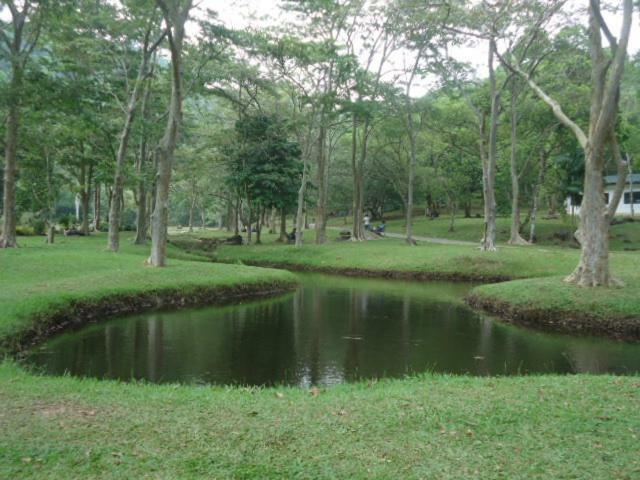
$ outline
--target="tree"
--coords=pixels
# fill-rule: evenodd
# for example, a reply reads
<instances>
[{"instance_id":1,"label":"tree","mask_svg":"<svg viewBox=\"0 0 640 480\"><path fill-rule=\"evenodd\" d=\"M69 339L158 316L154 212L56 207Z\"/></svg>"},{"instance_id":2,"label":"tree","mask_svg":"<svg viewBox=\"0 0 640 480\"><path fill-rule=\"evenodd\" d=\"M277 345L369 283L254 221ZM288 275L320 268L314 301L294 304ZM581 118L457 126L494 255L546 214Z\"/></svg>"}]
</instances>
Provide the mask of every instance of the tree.
<instances>
[{"instance_id":1,"label":"tree","mask_svg":"<svg viewBox=\"0 0 640 480\"><path fill-rule=\"evenodd\" d=\"M165 130L164 134L157 149L157 175L155 199L155 207L152 215L151 234L152 241L150 256L148 261L151 266L162 267L166 265L166 257L169 191L171 179L174 153L176 148L182 115L182 102L183 98L182 81L182 57L185 33L185 25L188 19L192 5L192 0L156 0L157 4L161 10L165 21L171 58L171 93Z\"/></svg>"},{"instance_id":2,"label":"tree","mask_svg":"<svg viewBox=\"0 0 640 480\"><path fill-rule=\"evenodd\" d=\"M2 236L0 240L0 248L16 247L16 192L17 162L21 108L23 100L24 76L27 63L38 42L41 30L42 16L42 7L40 1L23 0L21 5L13 0L2 0L1 4L8 8L11 18L10 24L0 19L0 54L8 57L11 69L11 73L7 98L8 112L6 123L4 179L3 194L3 213ZM0 11L4 13L4 6Z\"/></svg>"},{"instance_id":3,"label":"tree","mask_svg":"<svg viewBox=\"0 0 640 480\"><path fill-rule=\"evenodd\" d=\"M284 122L274 116L259 113L245 116L236 122L236 131L237 141L228 147L229 171L228 182L236 190L242 192L248 208L248 238L250 243L254 219L257 224L256 231L257 235L256 242L260 243L262 213L267 212L274 208L280 210L282 219L288 208L295 204L301 171L299 160L301 153L298 143L289 140L289 129Z\"/></svg>"},{"instance_id":4,"label":"tree","mask_svg":"<svg viewBox=\"0 0 640 480\"><path fill-rule=\"evenodd\" d=\"M588 130L585 132L574 120L567 116L559 103L553 98L518 64L501 59L507 67L524 78L530 87L542 101L548 105L560 122L572 132L585 154L585 169L583 197L580 213L581 224L577 237L581 245L581 256L577 268L565 279L569 283L588 287L617 285L621 283L611 275L609 264L609 235L610 213L606 209L603 187L603 174L605 163L605 152L607 144L616 152L619 144L615 130L620 94L620 87L627 57L627 49L631 30L633 7L633 0L623 0L623 20L619 38L615 38L602 16L599 0L589 0L589 30L591 65L591 105ZM603 34L609 44L610 53L607 55L602 42ZM622 156L614 153L617 158Z\"/></svg>"},{"instance_id":5,"label":"tree","mask_svg":"<svg viewBox=\"0 0 640 480\"><path fill-rule=\"evenodd\" d=\"M152 9L151 14L143 15L142 19L135 18L135 12L126 12L125 18L133 16L134 20L145 24L139 29L135 28L135 33L130 36L125 33L125 38L122 43L127 44L132 40L139 40L138 35L142 35L139 64L137 75L133 81L133 85L130 90L127 105L124 109L124 119L117 152L114 176L114 198L119 198L123 195L124 181L124 168L127 157L129 143L140 95L144 88L145 81L149 74L149 63L153 54L165 37L164 31L154 40L152 36L155 29L155 13ZM118 252L121 209L121 201L111 201L109 216L108 250Z\"/></svg>"}]
</instances>

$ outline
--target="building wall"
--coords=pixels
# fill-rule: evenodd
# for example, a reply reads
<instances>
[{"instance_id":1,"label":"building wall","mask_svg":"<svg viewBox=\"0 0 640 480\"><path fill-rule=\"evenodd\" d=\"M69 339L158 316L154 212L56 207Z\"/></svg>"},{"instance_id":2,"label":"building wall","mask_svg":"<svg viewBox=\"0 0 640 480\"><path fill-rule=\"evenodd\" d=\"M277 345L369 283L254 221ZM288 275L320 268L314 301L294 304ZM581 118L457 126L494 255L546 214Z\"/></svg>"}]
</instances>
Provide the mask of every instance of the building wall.
<instances>
[{"instance_id":1,"label":"building wall","mask_svg":"<svg viewBox=\"0 0 640 480\"><path fill-rule=\"evenodd\" d=\"M630 194L629 196L630 190L626 189L616 210L616 215L631 215L631 203L625 203L625 196L628 196L627 201L631 201ZM634 214L640 214L640 184L636 188L634 185L634 193L635 201L633 206L634 208ZM579 216L580 210L580 206L574 206L572 210L571 199L567 197L565 204L566 212L569 214L573 213ZM607 206L613 197L614 186L613 185L605 188L605 193L608 195Z\"/></svg>"}]
</instances>

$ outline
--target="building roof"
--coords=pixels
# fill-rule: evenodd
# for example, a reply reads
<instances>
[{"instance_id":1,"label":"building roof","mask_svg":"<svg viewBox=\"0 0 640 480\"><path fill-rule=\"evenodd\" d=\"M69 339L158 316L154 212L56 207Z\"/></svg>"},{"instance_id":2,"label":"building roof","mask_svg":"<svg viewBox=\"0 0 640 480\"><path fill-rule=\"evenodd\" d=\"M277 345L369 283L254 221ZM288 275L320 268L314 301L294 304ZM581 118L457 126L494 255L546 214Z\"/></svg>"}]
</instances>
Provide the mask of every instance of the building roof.
<instances>
[{"instance_id":1,"label":"building roof","mask_svg":"<svg viewBox=\"0 0 640 480\"><path fill-rule=\"evenodd\" d=\"M640 184L640 173L635 173L629 176L628 174L626 182L629 183L630 179L633 184ZM618 175L609 175L604 177L605 184L607 185L611 185L616 184L618 177Z\"/></svg>"}]
</instances>

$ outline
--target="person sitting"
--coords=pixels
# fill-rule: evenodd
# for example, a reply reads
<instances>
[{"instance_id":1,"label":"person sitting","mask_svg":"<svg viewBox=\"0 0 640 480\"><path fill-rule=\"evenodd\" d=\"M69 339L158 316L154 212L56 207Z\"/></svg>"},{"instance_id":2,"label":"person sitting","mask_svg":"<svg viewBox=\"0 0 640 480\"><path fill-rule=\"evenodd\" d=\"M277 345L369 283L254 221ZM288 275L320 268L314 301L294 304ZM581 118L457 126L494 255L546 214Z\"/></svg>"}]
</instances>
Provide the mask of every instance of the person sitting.
<instances>
[{"instance_id":1,"label":"person sitting","mask_svg":"<svg viewBox=\"0 0 640 480\"><path fill-rule=\"evenodd\" d=\"M374 232L380 235L383 235L385 231L386 227L386 224L384 220L382 220L378 227L375 228Z\"/></svg>"},{"instance_id":2,"label":"person sitting","mask_svg":"<svg viewBox=\"0 0 640 480\"><path fill-rule=\"evenodd\" d=\"M297 229L294 227L291 233L287 236L289 244L290 243L295 243L296 239L296 235Z\"/></svg>"}]
</instances>

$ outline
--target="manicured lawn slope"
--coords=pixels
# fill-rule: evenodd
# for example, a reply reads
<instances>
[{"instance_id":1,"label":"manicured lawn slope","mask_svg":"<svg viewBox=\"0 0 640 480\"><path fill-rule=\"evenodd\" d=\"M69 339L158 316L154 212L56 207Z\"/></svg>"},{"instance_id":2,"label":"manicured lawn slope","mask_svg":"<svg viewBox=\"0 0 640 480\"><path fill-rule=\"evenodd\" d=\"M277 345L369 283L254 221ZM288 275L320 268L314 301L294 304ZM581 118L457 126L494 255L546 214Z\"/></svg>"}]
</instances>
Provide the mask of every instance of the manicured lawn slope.
<instances>
[{"instance_id":1,"label":"manicured lawn slope","mask_svg":"<svg viewBox=\"0 0 640 480\"><path fill-rule=\"evenodd\" d=\"M638 377L551 376L490 379L438 376L337 386L326 391L309 391L292 388L270 389L136 385L65 378L37 378L7 363L0 367L0 400L4 406L0 420L0 478L194 478L507 478L511 479L550 478L635 478L640 475L640 385Z\"/></svg>"},{"instance_id":2,"label":"manicured lawn slope","mask_svg":"<svg viewBox=\"0 0 640 480\"><path fill-rule=\"evenodd\" d=\"M265 288L269 285L278 283L284 285L295 282L295 276L285 271L271 270L182 260L171 258L168 267L160 269L150 268L144 265L149 246L132 246L129 236L124 238L122 251L116 254L105 251L105 235L86 238L60 238L55 245L44 245L42 238L20 238L20 248L0 250L0 345L19 338L22 332L38 326L35 319L45 317L55 312L63 312L78 302L93 302L116 295L134 295L147 292L173 291L187 294L203 288L229 287L247 285ZM202 258L193 255L189 256L176 249L170 249L171 256L183 258Z\"/></svg>"},{"instance_id":3,"label":"manicured lawn slope","mask_svg":"<svg viewBox=\"0 0 640 480\"><path fill-rule=\"evenodd\" d=\"M423 243L415 247L408 246L401 240L385 239L365 242L331 242L325 245L306 244L299 250L295 246L272 243L248 246L223 246L218 249L216 259L225 262L269 263L305 267L348 269L361 269L375 271L421 272L455 276L460 275L480 278L502 277L514 279L568 275L577 264L580 254L579 250L534 246L515 247L502 245L497 252L482 252L475 246L447 245ZM634 278L640 278L640 254L632 252L611 252L613 271L623 278L629 279L629 286L634 288ZM306 234L310 236L314 233L310 231Z\"/></svg>"},{"instance_id":4,"label":"manicured lawn slope","mask_svg":"<svg viewBox=\"0 0 640 480\"><path fill-rule=\"evenodd\" d=\"M455 227L453 232L449 232L450 218L445 214L438 218L432 219L424 217L423 212L416 211L414 222L414 234L420 236L443 238L475 242L480 243L484 229L484 218L465 218L461 216L457 216L454 223ZM571 238L572 234L576 229L579 221L577 217L572 221L570 217L551 219L540 218L537 222L537 244L543 246L551 246L576 247L576 243ZM610 234L610 249L615 250L640 250L640 217L636 222L616 224L611 227ZM500 216L497 220L497 238L499 243L506 243L510 236L510 216ZM387 231L405 234L405 222L401 212L393 212L389 214L393 218L387 222ZM342 228L351 228L351 224L344 225L344 217L330 219L330 225ZM524 229L528 239L529 228Z\"/></svg>"}]
</instances>

